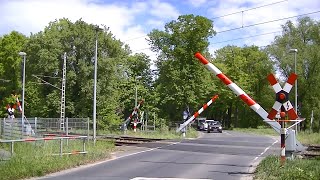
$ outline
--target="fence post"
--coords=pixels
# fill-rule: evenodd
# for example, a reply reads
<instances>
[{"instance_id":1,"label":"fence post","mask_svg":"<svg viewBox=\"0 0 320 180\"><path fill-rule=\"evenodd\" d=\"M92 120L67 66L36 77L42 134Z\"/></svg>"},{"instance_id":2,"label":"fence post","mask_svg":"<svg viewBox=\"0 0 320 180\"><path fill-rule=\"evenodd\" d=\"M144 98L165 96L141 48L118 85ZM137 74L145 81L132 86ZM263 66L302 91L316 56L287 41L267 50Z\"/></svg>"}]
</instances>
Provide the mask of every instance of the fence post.
<instances>
[{"instance_id":1,"label":"fence post","mask_svg":"<svg viewBox=\"0 0 320 180\"><path fill-rule=\"evenodd\" d=\"M34 131L36 137L37 131L37 117L35 117Z\"/></svg>"},{"instance_id":2,"label":"fence post","mask_svg":"<svg viewBox=\"0 0 320 180\"><path fill-rule=\"evenodd\" d=\"M154 127L154 132L156 129L156 122L154 117L154 125L153 123Z\"/></svg>"},{"instance_id":3,"label":"fence post","mask_svg":"<svg viewBox=\"0 0 320 180\"><path fill-rule=\"evenodd\" d=\"M12 141L11 144L11 156L13 156L14 150L14 141Z\"/></svg>"},{"instance_id":4,"label":"fence post","mask_svg":"<svg viewBox=\"0 0 320 180\"><path fill-rule=\"evenodd\" d=\"M84 137L83 139L83 152L87 151L86 150L86 146L85 143L86 139ZM88 140L88 137L87 138Z\"/></svg>"},{"instance_id":5,"label":"fence post","mask_svg":"<svg viewBox=\"0 0 320 180\"><path fill-rule=\"evenodd\" d=\"M63 139L61 137L60 142L60 157L62 157L62 154L63 150L62 152L63 146Z\"/></svg>"},{"instance_id":6,"label":"fence post","mask_svg":"<svg viewBox=\"0 0 320 180\"><path fill-rule=\"evenodd\" d=\"M1 140L3 129L2 131L3 124L2 126L3 121L1 121L0 124L0 138Z\"/></svg>"},{"instance_id":7,"label":"fence post","mask_svg":"<svg viewBox=\"0 0 320 180\"><path fill-rule=\"evenodd\" d=\"M68 137L69 133L69 128L68 123L69 125L68 118L69 117L64 118L66 119L65 124L66 122L65 128L66 126L66 134Z\"/></svg>"},{"instance_id":8,"label":"fence post","mask_svg":"<svg viewBox=\"0 0 320 180\"><path fill-rule=\"evenodd\" d=\"M65 127L66 136L68 137L69 133L69 124L68 117L65 118L65 123L66 123L64 127ZM66 142L67 146L70 144L68 143L69 141L69 139L66 139Z\"/></svg>"},{"instance_id":9,"label":"fence post","mask_svg":"<svg viewBox=\"0 0 320 180\"><path fill-rule=\"evenodd\" d=\"M90 121L89 123L90 120L88 116L87 119L87 141L89 141L89 137L90 133L89 130L90 132Z\"/></svg>"}]
</instances>

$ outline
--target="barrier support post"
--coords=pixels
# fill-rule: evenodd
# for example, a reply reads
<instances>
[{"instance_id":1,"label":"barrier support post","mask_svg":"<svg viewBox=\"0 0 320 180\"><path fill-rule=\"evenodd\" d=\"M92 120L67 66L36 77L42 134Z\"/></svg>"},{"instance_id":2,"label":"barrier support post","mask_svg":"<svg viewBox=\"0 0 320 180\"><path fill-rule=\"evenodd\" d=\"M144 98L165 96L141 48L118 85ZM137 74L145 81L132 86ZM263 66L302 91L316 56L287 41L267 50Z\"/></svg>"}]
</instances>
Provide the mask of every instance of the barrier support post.
<instances>
[{"instance_id":1,"label":"barrier support post","mask_svg":"<svg viewBox=\"0 0 320 180\"><path fill-rule=\"evenodd\" d=\"M286 135L285 122L284 120L285 112L281 112L280 115L281 113L281 117L282 121L280 122L281 128L281 148L280 163L281 166L284 166L286 160L285 149L285 137Z\"/></svg>"}]
</instances>

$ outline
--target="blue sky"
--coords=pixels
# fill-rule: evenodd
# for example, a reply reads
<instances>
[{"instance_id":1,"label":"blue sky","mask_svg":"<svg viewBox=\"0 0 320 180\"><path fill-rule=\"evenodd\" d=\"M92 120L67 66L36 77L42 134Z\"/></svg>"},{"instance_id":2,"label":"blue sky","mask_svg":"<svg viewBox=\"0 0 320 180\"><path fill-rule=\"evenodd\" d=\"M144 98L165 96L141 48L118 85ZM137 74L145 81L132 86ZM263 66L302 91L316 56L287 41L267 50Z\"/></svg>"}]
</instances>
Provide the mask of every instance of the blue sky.
<instances>
[{"instance_id":1,"label":"blue sky","mask_svg":"<svg viewBox=\"0 0 320 180\"><path fill-rule=\"evenodd\" d=\"M154 60L156 55L148 49L148 45L145 39L150 30L155 28L162 29L165 23L177 19L178 15L189 14L201 15L214 20L214 28L218 32L269 21L298 15L313 12L320 10L320 0L272 0L268 1L262 0L158 0L63 0L0 0L0 35L6 34L13 30L16 30L30 36L30 32L35 33L40 31L51 21L65 17L73 21L81 18L88 23L99 24L104 24L110 27L111 31L119 39L126 42L134 52L144 52ZM228 44L240 46L253 44L259 46L263 46L269 44L274 38L274 36L281 34L281 24L283 24L288 20L284 20L235 30L222 33L218 33L215 37L210 39L210 52L214 55L214 51ZM309 16L316 20L320 20L320 12ZM245 39L231 41L222 43L217 43L223 41L230 40L243 37ZM266 35L249 38L244 37L259 35L264 33ZM224 17L213 19L220 16ZM296 17L290 20L296 20Z\"/></svg>"}]
</instances>

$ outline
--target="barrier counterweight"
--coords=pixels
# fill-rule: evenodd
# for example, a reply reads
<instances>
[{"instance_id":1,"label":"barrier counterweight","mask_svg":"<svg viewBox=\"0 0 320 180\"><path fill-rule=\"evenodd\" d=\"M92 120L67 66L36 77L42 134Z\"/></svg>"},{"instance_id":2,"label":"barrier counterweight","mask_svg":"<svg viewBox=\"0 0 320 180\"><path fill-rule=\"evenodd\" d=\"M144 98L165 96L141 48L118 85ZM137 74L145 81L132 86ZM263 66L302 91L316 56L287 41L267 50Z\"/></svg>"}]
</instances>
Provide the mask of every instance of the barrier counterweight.
<instances>
[{"instance_id":1,"label":"barrier counterweight","mask_svg":"<svg viewBox=\"0 0 320 180\"><path fill-rule=\"evenodd\" d=\"M191 117L180 126L176 131L177 132L181 131L184 128L192 121L200 115L198 114L200 114L209 106L218 98L218 95L216 95L210 99L210 101L203 105L204 106L200 109Z\"/></svg>"},{"instance_id":2,"label":"barrier counterweight","mask_svg":"<svg viewBox=\"0 0 320 180\"><path fill-rule=\"evenodd\" d=\"M199 53L195 53L195 57L201 61L201 63L205 65L208 70L212 72L227 86L244 102L260 116L264 121L265 119L267 123L273 127L273 129L279 133L281 128L279 123L268 118L268 113L257 103L249 96L238 86L234 83L225 75L215 66Z\"/></svg>"}]
</instances>

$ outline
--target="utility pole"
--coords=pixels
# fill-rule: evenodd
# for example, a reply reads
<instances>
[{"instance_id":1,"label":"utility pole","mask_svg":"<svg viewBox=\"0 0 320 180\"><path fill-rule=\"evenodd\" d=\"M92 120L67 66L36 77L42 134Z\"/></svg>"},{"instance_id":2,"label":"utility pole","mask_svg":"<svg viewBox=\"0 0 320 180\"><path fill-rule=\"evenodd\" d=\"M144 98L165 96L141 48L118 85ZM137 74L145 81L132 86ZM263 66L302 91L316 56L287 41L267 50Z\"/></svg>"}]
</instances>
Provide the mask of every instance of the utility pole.
<instances>
[{"instance_id":1,"label":"utility pole","mask_svg":"<svg viewBox=\"0 0 320 180\"><path fill-rule=\"evenodd\" d=\"M100 26L95 26L95 34L96 32L95 37L96 35L95 40L95 55L94 60L95 58L94 67L94 92L93 109L93 137L94 145L96 142L96 97L97 81L97 64L98 58L97 60L98 48L98 31L102 29L98 27Z\"/></svg>"},{"instance_id":2,"label":"utility pole","mask_svg":"<svg viewBox=\"0 0 320 180\"><path fill-rule=\"evenodd\" d=\"M21 119L22 127L22 136L24 131L23 128L24 130L24 115L25 117L24 113L25 105L24 107L25 98L24 100L25 96L25 71L26 59L26 55L28 55L24 52L19 52L19 55L22 56L23 56L23 73L22 88L22 115Z\"/></svg>"},{"instance_id":3,"label":"utility pole","mask_svg":"<svg viewBox=\"0 0 320 180\"><path fill-rule=\"evenodd\" d=\"M293 52L294 54L294 71L296 75L297 73L297 65L296 58L298 50L299 49L290 49L289 52ZM298 110L298 105L297 100L298 102L297 97L298 97L297 93L297 89L298 83L296 78L295 85L295 110L299 115ZM297 125L295 128L295 129L297 135L298 130Z\"/></svg>"},{"instance_id":4,"label":"utility pole","mask_svg":"<svg viewBox=\"0 0 320 180\"><path fill-rule=\"evenodd\" d=\"M62 80L61 97L61 107L60 124L60 130L64 132L65 130L65 93L66 77L66 60L67 56L66 52L64 53L63 64Z\"/></svg>"}]
</instances>

